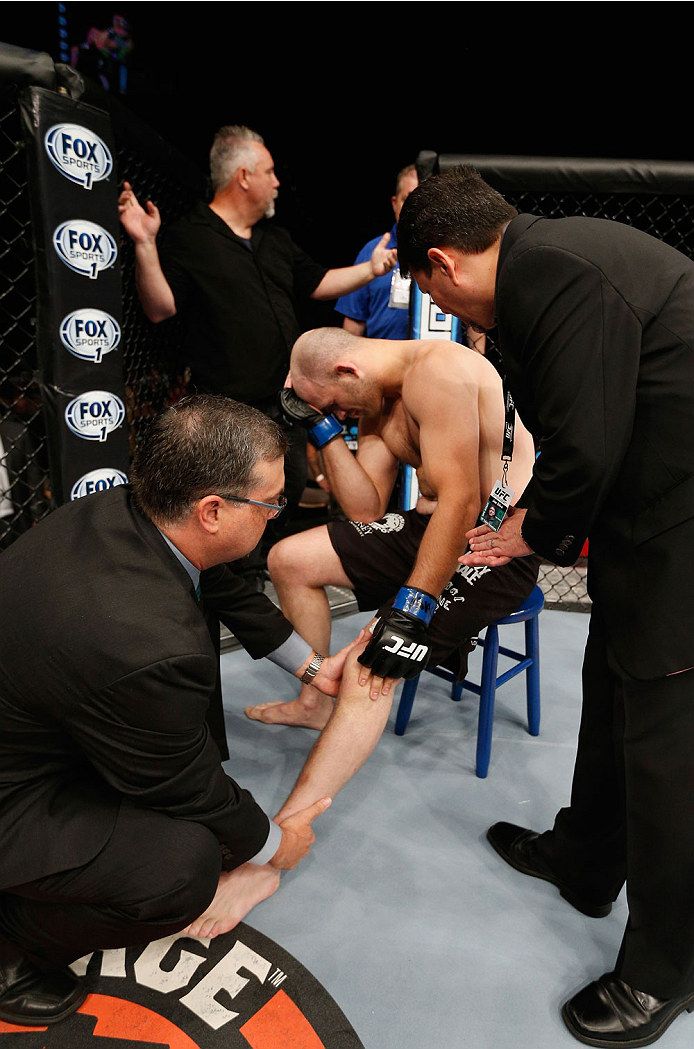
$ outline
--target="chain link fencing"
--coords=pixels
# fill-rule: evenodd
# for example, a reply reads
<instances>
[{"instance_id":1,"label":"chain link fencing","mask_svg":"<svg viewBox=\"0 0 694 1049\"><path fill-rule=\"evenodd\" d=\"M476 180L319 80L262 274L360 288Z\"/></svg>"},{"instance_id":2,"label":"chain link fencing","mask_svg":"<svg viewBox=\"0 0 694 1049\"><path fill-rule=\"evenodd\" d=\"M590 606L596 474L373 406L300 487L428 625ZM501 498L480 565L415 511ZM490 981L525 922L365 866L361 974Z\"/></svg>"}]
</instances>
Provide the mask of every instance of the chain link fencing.
<instances>
[{"instance_id":1,"label":"chain link fencing","mask_svg":"<svg viewBox=\"0 0 694 1049\"><path fill-rule=\"evenodd\" d=\"M37 291L29 196L27 160L18 103L21 89L33 80L15 65L9 75L19 82L4 82L0 100L0 369L0 550L53 509L45 420L41 403L35 333ZM182 326L177 317L156 326L149 322L140 307L135 285L134 249L131 240L123 233L120 246L123 294L123 334L126 404L131 453L147 419L188 392L189 370L185 356ZM153 199L170 222L187 212L207 190L207 179L191 162L114 99L78 80L67 66L63 78L77 98L85 89L88 102L109 110L116 142L116 178L128 180L141 200ZM62 66L55 67L58 84ZM46 87L46 75L39 80Z\"/></svg>"},{"instance_id":2,"label":"chain link fencing","mask_svg":"<svg viewBox=\"0 0 694 1049\"><path fill-rule=\"evenodd\" d=\"M2 348L0 355L0 549L5 547L50 510L50 489L46 435L38 384L35 333L36 286L27 183L27 172L17 100L18 88L0 94L0 336Z\"/></svg>"},{"instance_id":3,"label":"chain link fencing","mask_svg":"<svg viewBox=\"0 0 694 1049\"><path fill-rule=\"evenodd\" d=\"M189 392L190 368L186 357L182 322L177 316L155 325L147 319L139 303L135 281L135 260L133 243L123 231L120 245L123 303L123 339L127 413L132 452L148 419L168 404L174 403ZM116 146L115 165L119 181L129 181L141 204L151 199L159 208L167 223L173 222L192 209L198 200L205 197L208 187L207 178L184 156L120 104L111 102L110 107Z\"/></svg>"},{"instance_id":4,"label":"chain link fencing","mask_svg":"<svg viewBox=\"0 0 694 1049\"><path fill-rule=\"evenodd\" d=\"M35 336L36 289L26 160L18 107L19 83L8 83L0 97L0 340L0 550L50 510L52 503L45 427L39 391ZM570 161L542 157L539 175L527 158L483 158L428 155L418 157L420 177L457 162L471 162L521 211L552 217L582 215L623 221L659 238L694 259L694 166L670 164L664 174L656 165L619 161ZM176 317L157 325L150 324L140 306L135 285L134 248L125 233L120 242L123 291L123 337L127 415L132 452L147 420L163 407L187 394L190 377L181 323ZM72 94L110 111L116 143L117 179L130 181L140 201L154 200L169 223L185 213L208 191L207 179L188 159L114 99L75 79L74 71L56 65L56 83L63 79ZM588 611L591 605L586 590L586 557L581 557L570 570L547 564L541 568L540 581L550 608ZM500 355L492 333L488 338L487 356L500 368Z\"/></svg>"}]
</instances>

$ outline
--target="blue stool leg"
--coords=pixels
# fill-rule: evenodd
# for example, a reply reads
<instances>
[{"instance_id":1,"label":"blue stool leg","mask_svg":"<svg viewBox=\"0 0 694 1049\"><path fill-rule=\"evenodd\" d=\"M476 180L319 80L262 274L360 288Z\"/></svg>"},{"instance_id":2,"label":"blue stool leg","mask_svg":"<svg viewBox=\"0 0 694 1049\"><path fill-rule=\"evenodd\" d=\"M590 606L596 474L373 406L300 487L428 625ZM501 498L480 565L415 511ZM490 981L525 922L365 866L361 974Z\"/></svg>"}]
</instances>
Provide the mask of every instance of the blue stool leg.
<instances>
[{"instance_id":1,"label":"blue stool leg","mask_svg":"<svg viewBox=\"0 0 694 1049\"><path fill-rule=\"evenodd\" d=\"M404 734L410 717L413 704L419 681L419 675L409 680L406 680L403 684L400 700L396 717L395 734L400 735Z\"/></svg>"},{"instance_id":2,"label":"blue stool leg","mask_svg":"<svg viewBox=\"0 0 694 1049\"><path fill-rule=\"evenodd\" d=\"M490 759L495 697L499 645L498 628L494 623L487 627L484 646L484 654L482 670L476 758L476 773L479 778L486 778Z\"/></svg>"},{"instance_id":3,"label":"blue stool leg","mask_svg":"<svg viewBox=\"0 0 694 1049\"><path fill-rule=\"evenodd\" d=\"M539 656L539 617L535 616L525 622L526 655L532 659L532 663L528 669L526 675L527 712L529 733L535 736L539 735L540 723L540 679Z\"/></svg>"}]
</instances>

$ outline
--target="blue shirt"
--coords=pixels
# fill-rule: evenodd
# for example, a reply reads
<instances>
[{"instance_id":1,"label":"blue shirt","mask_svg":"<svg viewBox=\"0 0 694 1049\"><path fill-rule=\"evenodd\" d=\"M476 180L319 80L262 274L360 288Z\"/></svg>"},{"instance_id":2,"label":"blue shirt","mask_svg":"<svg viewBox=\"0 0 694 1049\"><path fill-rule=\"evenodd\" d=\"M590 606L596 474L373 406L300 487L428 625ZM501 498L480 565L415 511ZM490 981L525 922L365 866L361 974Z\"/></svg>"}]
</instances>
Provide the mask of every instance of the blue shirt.
<instances>
[{"instance_id":1,"label":"blue shirt","mask_svg":"<svg viewBox=\"0 0 694 1049\"><path fill-rule=\"evenodd\" d=\"M382 276L377 277L360 289L338 299L335 306L336 311L355 320L366 323L365 336L373 338L406 339L408 335L408 310L389 306L391 282L394 270ZM365 245L356 257L355 264L368 261L381 237L376 237ZM394 223L390 235L389 248L397 247L396 226Z\"/></svg>"}]
</instances>

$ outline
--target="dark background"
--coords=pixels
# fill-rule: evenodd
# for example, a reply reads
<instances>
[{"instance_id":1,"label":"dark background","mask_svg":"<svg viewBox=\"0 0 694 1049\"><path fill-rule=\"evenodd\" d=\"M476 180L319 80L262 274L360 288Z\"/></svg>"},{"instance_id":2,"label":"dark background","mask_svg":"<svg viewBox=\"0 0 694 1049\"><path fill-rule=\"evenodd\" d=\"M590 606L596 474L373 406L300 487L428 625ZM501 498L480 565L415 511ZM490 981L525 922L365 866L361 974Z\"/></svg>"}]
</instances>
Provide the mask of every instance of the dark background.
<instances>
[{"instance_id":1,"label":"dark background","mask_svg":"<svg viewBox=\"0 0 694 1049\"><path fill-rule=\"evenodd\" d=\"M244 123L260 131L273 154L282 184L276 215L305 249L327 265L348 265L364 242L391 226L390 198L395 174L422 149L450 152L686 159L692 158L690 67L686 5L671 3L320 3L132 3L119 6L68 1L65 6L70 43L79 43L90 25L105 28L116 10L130 20L134 42L124 103L205 170L213 132L223 123ZM58 3L3 4L0 40L46 52L58 60Z\"/></svg>"}]
</instances>

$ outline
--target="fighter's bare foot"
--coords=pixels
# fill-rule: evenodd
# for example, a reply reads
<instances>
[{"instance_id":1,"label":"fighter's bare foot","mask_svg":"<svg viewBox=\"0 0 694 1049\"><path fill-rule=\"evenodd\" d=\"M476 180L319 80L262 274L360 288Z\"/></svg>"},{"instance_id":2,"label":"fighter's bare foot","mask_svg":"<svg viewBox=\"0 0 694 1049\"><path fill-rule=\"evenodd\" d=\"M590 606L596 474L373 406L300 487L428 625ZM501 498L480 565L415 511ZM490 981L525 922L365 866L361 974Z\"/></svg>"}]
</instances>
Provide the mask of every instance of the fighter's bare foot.
<instances>
[{"instance_id":1,"label":"fighter's bare foot","mask_svg":"<svg viewBox=\"0 0 694 1049\"><path fill-rule=\"evenodd\" d=\"M211 903L204 913L183 931L189 935L204 938L211 938L229 931L237 925L249 912L254 906L274 893L279 886L280 880L280 871L269 864L261 866L246 863L230 872L222 872L216 893Z\"/></svg>"},{"instance_id":2,"label":"fighter's bare foot","mask_svg":"<svg viewBox=\"0 0 694 1049\"><path fill-rule=\"evenodd\" d=\"M328 697L321 697L315 705L305 706L299 699L288 702L271 702L247 707L244 712L249 719L260 721L266 724L278 724L302 727L306 727L317 730L322 730L328 722L333 710L333 701Z\"/></svg>"}]
</instances>

